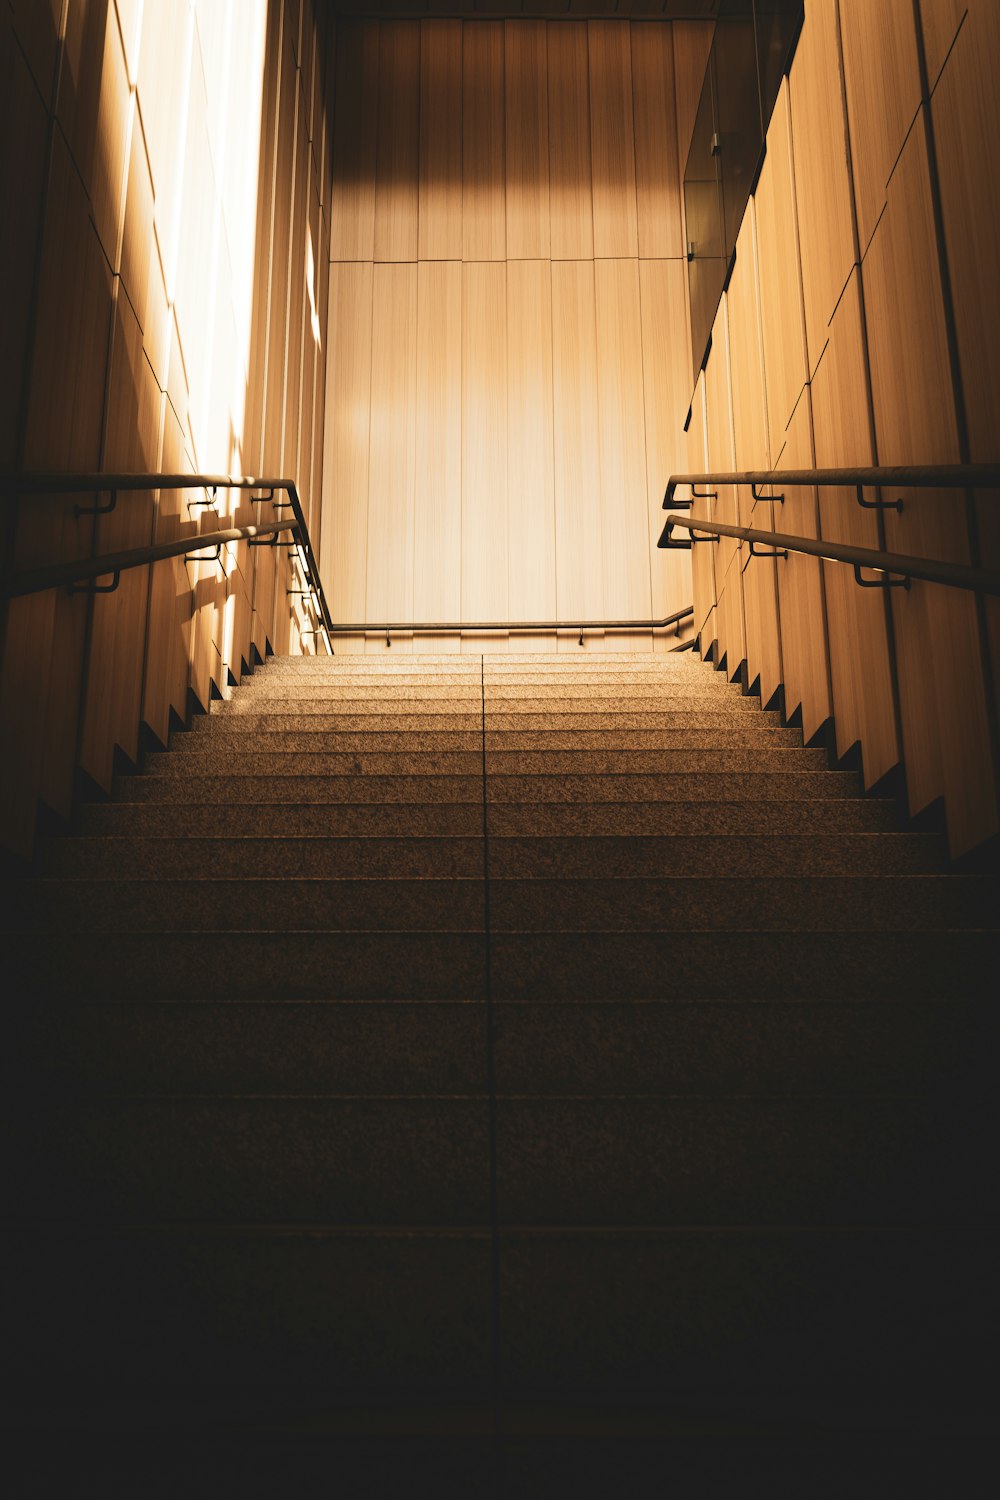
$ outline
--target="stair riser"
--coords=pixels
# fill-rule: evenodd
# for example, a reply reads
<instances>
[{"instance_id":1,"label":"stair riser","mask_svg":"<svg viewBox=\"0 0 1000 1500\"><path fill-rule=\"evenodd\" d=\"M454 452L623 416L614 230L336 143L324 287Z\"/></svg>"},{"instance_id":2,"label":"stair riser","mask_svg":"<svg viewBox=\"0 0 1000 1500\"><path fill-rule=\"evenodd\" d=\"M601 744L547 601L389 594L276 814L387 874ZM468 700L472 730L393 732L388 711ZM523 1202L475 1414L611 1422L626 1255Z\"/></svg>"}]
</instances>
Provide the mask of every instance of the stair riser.
<instances>
[{"instance_id":1,"label":"stair riser","mask_svg":"<svg viewBox=\"0 0 1000 1500\"><path fill-rule=\"evenodd\" d=\"M719 772L785 769L798 771L827 769L827 758L822 750L754 747L741 747L667 750L610 749L539 750L486 749L486 774L569 775L632 774L674 775L692 770ZM261 777L297 775L317 776L424 775L482 775L483 750L444 751L425 749L398 752L358 751L352 753L247 751L236 760L225 746L206 752L190 752L182 757L168 752L151 755L145 768L148 774L173 778L237 772Z\"/></svg>"},{"instance_id":2,"label":"stair riser","mask_svg":"<svg viewBox=\"0 0 1000 1500\"><path fill-rule=\"evenodd\" d=\"M745 877L931 874L941 867L938 840L920 835L700 836L603 837L599 835L515 837L490 834L489 865L491 878L562 877L618 879L643 877L665 879L695 876ZM433 877L483 878L484 850L482 838L292 838L277 834L270 839L181 837L51 840L40 855L42 870L52 876L128 879L156 878L197 880L256 877L317 878L333 873L342 878L397 879Z\"/></svg>"},{"instance_id":3,"label":"stair riser","mask_svg":"<svg viewBox=\"0 0 1000 1500\"><path fill-rule=\"evenodd\" d=\"M170 754L211 753L221 757L254 753L404 753L414 751L453 752L482 752L482 731L454 731L447 733L416 731L341 733L319 729L278 732L263 730L245 731L241 728L207 736L182 732L171 738ZM747 730L720 727L708 729L661 731L622 730L569 733L547 731L487 731L486 750L580 751L585 750L676 750L694 751L712 749L800 749L802 742L799 731L762 728Z\"/></svg>"},{"instance_id":4,"label":"stair riser","mask_svg":"<svg viewBox=\"0 0 1000 1500\"><path fill-rule=\"evenodd\" d=\"M497 1004L493 1009L496 1089L501 1096L695 1096L922 1095L931 1079L942 1098L987 1083L1000 1034L1000 1014L987 1002L942 1001L899 1004L874 997L862 1004L787 1002L776 1005L713 1001ZM17 1049L3 1058L5 1095L115 1094L228 1095L473 1095L487 1089L487 1018L485 1005L473 1003L347 1004L332 1002L257 1004L187 1000L37 1006L12 1019L9 1035Z\"/></svg>"},{"instance_id":5,"label":"stair riser","mask_svg":"<svg viewBox=\"0 0 1000 1500\"><path fill-rule=\"evenodd\" d=\"M686 878L681 885L648 879L500 879L490 872L490 925L492 933L612 932L851 931L904 932L986 928L998 905L994 882L927 877L740 879ZM45 933L56 911L66 932L240 932L268 926L277 911L286 910L298 931L343 932L364 931L485 932L486 915L482 872L465 880L256 879L58 881L47 880L15 885L7 900L21 931Z\"/></svg>"},{"instance_id":6,"label":"stair riser","mask_svg":"<svg viewBox=\"0 0 1000 1500\"><path fill-rule=\"evenodd\" d=\"M500 1099L496 1103L497 1204L500 1223L640 1225L919 1223L919 1197L927 1195L957 1222L976 1223L976 1200L968 1198L984 1156L961 1151L966 1122L953 1104L948 1127L943 1114L907 1099L742 1098ZM21 1147L7 1174L10 1190L26 1219L61 1217L274 1223L483 1225L489 1218L487 1098L270 1098L160 1098L81 1101L66 1109L47 1099L43 1116L21 1101Z\"/></svg>"},{"instance_id":7,"label":"stair riser","mask_svg":"<svg viewBox=\"0 0 1000 1500\"><path fill-rule=\"evenodd\" d=\"M854 774L818 771L710 772L661 776L638 774L559 775L493 775L487 782L488 801L499 804L538 802L664 802L737 800L753 797L762 800L849 798L859 790ZM483 777L443 773L439 775L359 776L285 776L193 775L186 777L125 777L120 784L120 797L129 802L226 803L245 806L264 798L272 803L296 802L356 804L394 802L482 802Z\"/></svg>"},{"instance_id":8,"label":"stair riser","mask_svg":"<svg viewBox=\"0 0 1000 1500\"><path fill-rule=\"evenodd\" d=\"M993 939L986 933L730 932L496 934L490 948L493 1000L533 1001L542 993L550 1000L737 999L772 1002L776 997L847 1001L908 993L916 1000L975 994L975 976L986 972L993 956ZM111 952L106 934L83 933L63 952L10 941L10 972L13 995L183 999L186 987L236 1000L479 1000L485 997L484 943L481 934L403 932L356 933L282 932L222 933L117 935ZM972 975L968 985L955 976Z\"/></svg>"},{"instance_id":9,"label":"stair riser","mask_svg":"<svg viewBox=\"0 0 1000 1500\"><path fill-rule=\"evenodd\" d=\"M767 836L890 832L898 828L899 816L894 803L830 798L748 804L738 802L596 803L585 806L564 803L490 804L489 836L618 836ZM325 803L274 803L239 807L220 802L189 805L151 802L90 805L80 809L80 829L84 834L128 836L301 837L357 836L361 837L483 835L482 795L465 803L374 803L370 805Z\"/></svg>"},{"instance_id":10,"label":"stair riser","mask_svg":"<svg viewBox=\"0 0 1000 1500\"><path fill-rule=\"evenodd\" d=\"M334 732L362 734L381 733L403 734L422 733L449 734L455 732L477 735L481 744L483 729L482 713L449 715L331 714L321 707L298 704L298 712L249 713L227 717L221 714L193 719L192 734L199 739L209 734L220 739L229 734ZM613 733L632 731L713 731L719 729L750 734L759 729L779 729L779 715L765 712L750 718L741 711L736 714L714 710L685 713L636 713L621 711L611 714L491 714L486 723L487 738L496 733L549 732L572 734L582 731Z\"/></svg>"}]
</instances>

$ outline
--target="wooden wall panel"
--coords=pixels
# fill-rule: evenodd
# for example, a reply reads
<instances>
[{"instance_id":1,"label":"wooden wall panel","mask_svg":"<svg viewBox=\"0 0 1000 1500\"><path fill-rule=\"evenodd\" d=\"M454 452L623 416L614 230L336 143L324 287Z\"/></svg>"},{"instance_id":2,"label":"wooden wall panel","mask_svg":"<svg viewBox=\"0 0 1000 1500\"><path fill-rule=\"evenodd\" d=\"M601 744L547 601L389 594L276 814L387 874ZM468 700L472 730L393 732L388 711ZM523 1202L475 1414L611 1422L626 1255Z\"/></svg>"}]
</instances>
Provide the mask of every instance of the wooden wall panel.
<instances>
[{"instance_id":1,"label":"wooden wall panel","mask_svg":"<svg viewBox=\"0 0 1000 1500\"><path fill-rule=\"evenodd\" d=\"M135 648L144 637L149 589L149 569L133 569L121 574L117 592L94 599L89 646L89 659L80 757L82 767L102 789L110 792L114 746L118 744L132 763L138 760L138 737L142 697L143 653ZM141 473L157 471L160 452L162 405L160 390L143 352L141 330L126 297L119 295L116 306L104 448L104 466L112 470ZM95 548L99 554L147 545L153 537L154 496L150 493L123 494L115 511L97 522Z\"/></svg>"},{"instance_id":2,"label":"wooden wall panel","mask_svg":"<svg viewBox=\"0 0 1000 1500\"><path fill-rule=\"evenodd\" d=\"M662 618L692 601L691 554L657 549L665 515L662 505L667 480L672 473L686 471L687 445L682 426L689 384L689 367L685 337L687 315L684 296L686 265L681 260L639 261L646 464L646 498L648 518L648 541L652 569L651 592L653 617ZM675 637L655 637L655 649L668 648L676 643ZM681 640L692 631L685 626Z\"/></svg>"},{"instance_id":3,"label":"wooden wall panel","mask_svg":"<svg viewBox=\"0 0 1000 1500\"><path fill-rule=\"evenodd\" d=\"M689 554L691 560L695 627L700 639L701 656L707 659L717 637L715 555L718 548L713 544L695 543ZM687 472L696 473L706 471L708 462L707 437L707 418L705 396L705 375L703 370L699 374L692 402L687 434Z\"/></svg>"},{"instance_id":4,"label":"wooden wall panel","mask_svg":"<svg viewBox=\"0 0 1000 1500\"><path fill-rule=\"evenodd\" d=\"M503 260L506 256L506 228L504 143L505 135L504 70L504 31L502 23L468 23L463 26L463 258L468 261Z\"/></svg>"},{"instance_id":5,"label":"wooden wall panel","mask_svg":"<svg viewBox=\"0 0 1000 1500\"><path fill-rule=\"evenodd\" d=\"M840 0L841 23L848 112L850 126L859 239L864 254L886 200L886 186L920 103L920 84L912 0L883 0L875 6L868 0Z\"/></svg>"},{"instance_id":6,"label":"wooden wall panel","mask_svg":"<svg viewBox=\"0 0 1000 1500\"><path fill-rule=\"evenodd\" d=\"M419 116L420 122L418 258L422 260L462 260L462 180L463 170L462 135L456 124L462 119L463 59L463 26L460 20L425 20L420 23L420 73Z\"/></svg>"},{"instance_id":7,"label":"wooden wall panel","mask_svg":"<svg viewBox=\"0 0 1000 1500\"><path fill-rule=\"evenodd\" d=\"M507 264L507 407L508 429L507 459L509 550L508 585L510 620L542 620L556 617L554 457L553 444L552 294L549 262L521 261ZM511 650L545 649L537 638L513 636L510 642Z\"/></svg>"},{"instance_id":8,"label":"wooden wall panel","mask_svg":"<svg viewBox=\"0 0 1000 1500\"><path fill-rule=\"evenodd\" d=\"M546 22L506 22L505 27L506 212L506 251L508 260L549 258L550 252L549 205L549 139Z\"/></svg>"},{"instance_id":9,"label":"wooden wall panel","mask_svg":"<svg viewBox=\"0 0 1000 1500\"><path fill-rule=\"evenodd\" d=\"M887 599L883 591L859 588L850 567L836 563L824 563L832 694L837 753L841 756L860 741L866 786L872 786L900 761L887 631ZM830 326L830 339L811 384L816 460L819 467L868 466L873 462L868 409L868 391L858 272L853 273ZM819 490L821 536L828 540L875 549L881 545L876 514L859 506L854 488Z\"/></svg>"},{"instance_id":10,"label":"wooden wall panel","mask_svg":"<svg viewBox=\"0 0 1000 1500\"><path fill-rule=\"evenodd\" d=\"M172 712L182 719L186 717L194 619L186 567L182 557L155 564L152 574L150 604L150 639L156 642L156 649L149 652L144 687L143 718L163 745L167 740ZM157 540L171 541L196 529L187 507L188 491L165 491L160 494L157 509ZM181 429L171 406L164 400L161 456L164 472L183 472L186 465Z\"/></svg>"},{"instance_id":11,"label":"wooden wall panel","mask_svg":"<svg viewBox=\"0 0 1000 1500\"><path fill-rule=\"evenodd\" d=\"M56 113L75 163L90 198L93 221L110 266L117 271L122 192L127 155L132 99L122 43L113 4L75 4L68 7Z\"/></svg>"},{"instance_id":12,"label":"wooden wall panel","mask_svg":"<svg viewBox=\"0 0 1000 1500\"><path fill-rule=\"evenodd\" d=\"M599 472L597 361L594 273L593 261L552 263L553 405L557 615L561 617L604 618L602 566L597 542L602 530Z\"/></svg>"},{"instance_id":13,"label":"wooden wall panel","mask_svg":"<svg viewBox=\"0 0 1000 1500\"><path fill-rule=\"evenodd\" d=\"M759 285L770 446L773 453L781 450L785 430L806 378L806 360L789 125L788 88L786 79L782 84L768 134L768 148L754 200L759 261Z\"/></svg>"},{"instance_id":14,"label":"wooden wall panel","mask_svg":"<svg viewBox=\"0 0 1000 1500\"><path fill-rule=\"evenodd\" d=\"M673 27L632 25L631 63L634 107L635 159L637 203L638 252L641 258L668 258L682 256L680 203L681 191L676 140Z\"/></svg>"},{"instance_id":15,"label":"wooden wall panel","mask_svg":"<svg viewBox=\"0 0 1000 1500\"><path fill-rule=\"evenodd\" d=\"M713 328L711 353L705 372L705 399L708 466L710 470L732 471L735 467L729 360L728 298L723 295ZM732 538L720 537L717 543L696 542L694 550L712 547L717 588L719 660L725 657L729 679L735 678L746 655L741 576L743 544ZM731 525L740 523L736 486L715 484L716 499L710 503L709 515L712 520ZM702 513L708 502L696 500L693 513Z\"/></svg>"},{"instance_id":16,"label":"wooden wall panel","mask_svg":"<svg viewBox=\"0 0 1000 1500\"><path fill-rule=\"evenodd\" d=\"M946 58L961 24L969 9L968 0L920 0L920 14L929 84L932 92L944 66ZM991 0L973 0L972 9L996 20L996 12Z\"/></svg>"},{"instance_id":17,"label":"wooden wall panel","mask_svg":"<svg viewBox=\"0 0 1000 1500\"><path fill-rule=\"evenodd\" d=\"M11 471L17 467L18 418L24 368L28 350L30 291L35 270L36 239L43 200L43 169L47 121L45 109L15 35L12 21L6 16L0 22L0 201L6 206L0 224L0 274L6 287L23 289L23 295L5 295L0 303L0 466Z\"/></svg>"},{"instance_id":18,"label":"wooden wall panel","mask_svg":"<svg viewBox=\"0 0 1000 1500\"><path fill-rule=\"evenodd\" d=\"M814 0L808 10L789 77L792 140L794 151L797 218L799 234L808 363L810 373L816 367L827 339L828 325L854 263L854 236L846 122L843 114L836 0Z\"/></svg>"},{"instance_id":19,"label":"wooden wall panel","mask_svg":"<svg viewBox=\"0 0 1000 1500\"><path fill-rule=\"evenodd\" d=\"M594 254L587 26L585 22L560 22L549 25L547 46L548 70L550 243L552 259L591 259Z\"/></svg>"},{"instance_id":20,"label":"wooden wall panel","mask_svg":"<svg viewBox=\"0 0 1000 1500\"><path fill-rule=\"evenodd\" d=\"M738 470L771 468L764 393L763 360L757 278L757 261L754 205L751 200L737 240L736 261L727 294L730 347L730 369L735 465ZM770 702L781 683L781 668L775 561L762 556L752 557L745 548L741 561L749 687L759 680L762 702ZM737 493L740 524L772 529L774 507L770 501L755 502L749 488L741 487Z\"/></svg>"},{"instance_id":21,"label":"wooden wall panel","mask_svg":"<svg viewBox=\"0 0 1000 1500\"><path fill-rule=\"evenodd\" d=\"M370 430L372 411L371 367L373 311L373 263L332 264L328 327L328 359L324 472L324 520L321 548L321 572L334 620L343 623L365 620L367 567Z\"/></svg>"},{"instance_id":22,"label":"wooden wall panel","mask_svg":"<svg viewBox=\"0 0 1000 1500\"><path fill-rule=\"evenodd\" d=\"M416 436L413 565L413 617L457 622L461 619L462 535L462 263L422 263L418 269L416 381ZM442 637L423 641L421 648L430 651L458 650L457 637Z\"/></svg>"},{"instance_id":23,"label":"wooden wall panel","mask_svg":"<svg viewBox=\"0 0 1000 1500\"><path fill-rule=\"evenodd\" d=\"M508 616L508 594L506 266L481 263L463 265L462 354L462 618L469 620L502 620ZM476 641L466 641L464 647L476 650Z\"/></svg>"},{"instance_id":24,"label":"wooden wall panel","mask_svg":"<svg viewBox=\"0 0 1000 1500\"><path fill-rule=\"evenodd\" d=\"M625 258L638 256L638 244L630 37L628 22L592 21L588 23L595 257Z\"/></svg>"},{"instance_id":25,"label":"wooden wall panel","mask_svg":"<svg viewBox=\"0 0 1000 1500\"><path fill-rule=\"evenodd\" d=\"M801 707L803 737L809 741L829 718L832 710L829 685L827 632L822 574L819 559L802 554L791 553L776 562L786 713L790 716ZM775 468L814 468L810 389L806 386L793 414ZM812 488L786 487L783 504L774 503L775 526L793 535L815 538L819 534L816 490ZM775 488L781 482L776 475Z\"/></svg>"},{"instance_id":26,"label":"wooden wall panel","mask_svg":"<svg viewBox=\"0 0 1000 1500\"><path fill-rule=\"evenodd\" d=\"M375 265L373 276L371 382L375 398L371 405L366 602L368 617L376 621L411 618L413 594L413 548L416 381L417 269L415 265Z\"/></svg>"},{"instance_id":27,"label":"wooden wall panel","mask_svg":"<svg viewBox=\"0 0 1000 1500\"><path fill-rule=\"evenodd\" d=\"M638 264L630 260L600 260L595 262L597 373L602 527L599 540L602 564L604 609L608 618L649 619L651 612L651 560L648 538L646 496L646 446L642 371L643 365ZM636 649L643 643L639 637L632 637Z\"/></svg>"},{"instance_id":28,"label":"wooden wall panel","mask_svg":"<svg viewBox=\"0 0 1000 1500\"><path fill-rule=\"evenodd\" d=\"M375 181L378 110L380 23L350 20L338 22L336 68L336 112L334 132L331 214L331 259L348 261L374 259Z\"/></svg>"},{"instance_id":29,"label":"wooden wall panel","mask_svg":"<svg viewBox=\"0 0 1000 1500\"><path fill-rule=\"evenodd\" d=\"M932 202L924 131L912 130L889 185L888 201L863 266L868 322L872 391L880 462L955 462L959 451L942 301L937 275ZM952 849L959 853L997 826L997 809L987 724L981 645L973 595L915 582L903 598L893 597L904 750L911 810L915 813L944 794ZM963 497L954 492L903 491L904 512L886 514L886 540L891 550L966 562L971 558ZM932 648L939 641L948 641L947 653Z\"/></svg>"},{"instance_id":30,"label":"wooden wall panel","mask_svg":"<svg viewBox=\"0 0 1000 1500\"><path fill-rule=\"evenodd\" d=\"M420 23L403 21L382 27L379 54L379 78L374 239L375 261L415 261L418 253L420 49Z\"/></svg>"}]
</instances>

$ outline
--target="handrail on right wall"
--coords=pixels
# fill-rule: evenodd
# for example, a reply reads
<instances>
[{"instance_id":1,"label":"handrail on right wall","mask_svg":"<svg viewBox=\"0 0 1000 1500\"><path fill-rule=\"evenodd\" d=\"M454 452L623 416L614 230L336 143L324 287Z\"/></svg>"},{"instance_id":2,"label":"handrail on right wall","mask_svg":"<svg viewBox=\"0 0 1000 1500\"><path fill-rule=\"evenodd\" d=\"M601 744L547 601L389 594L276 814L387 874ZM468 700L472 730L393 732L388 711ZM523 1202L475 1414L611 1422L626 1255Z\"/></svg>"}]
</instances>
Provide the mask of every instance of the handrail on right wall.
<instances>
[{"instance_id":1,"label":"handrail on right wall","mask_svg":"<svg viewBox=\"0 0 1000 1500\"><path fill-rule=\"evenodd\" d=\"M911 578L1000 597L1000 575L998 571L748 527L694 517L669 514L657 543L659 549L690 550L696 543L725 536L749 542L751 555L780 556L795 552L853 566L857 583L863 586L887 586L888 575L896 575L900 585L907 586ZM708 485L750 486L755 501L781 501L782 496L758 494L759 485L791 487L855 487L861 507L902 509L903 501L865 500L865 487L953 488L966 489L1000 485L1000 465L962 465L874 467L775 471L718 471L670 476L662 506L689 510L696 500L716 499L716 492L703 488ZM691 497L687 502L674 499L679 485L690 485ZM861 573L865 568L887 575L885 580L865 580ZM676 540L672 533L679 526L692 533L689 541ZM773 549L763 554L754 553L755 544Z\"/></svg>"}]
</instances>

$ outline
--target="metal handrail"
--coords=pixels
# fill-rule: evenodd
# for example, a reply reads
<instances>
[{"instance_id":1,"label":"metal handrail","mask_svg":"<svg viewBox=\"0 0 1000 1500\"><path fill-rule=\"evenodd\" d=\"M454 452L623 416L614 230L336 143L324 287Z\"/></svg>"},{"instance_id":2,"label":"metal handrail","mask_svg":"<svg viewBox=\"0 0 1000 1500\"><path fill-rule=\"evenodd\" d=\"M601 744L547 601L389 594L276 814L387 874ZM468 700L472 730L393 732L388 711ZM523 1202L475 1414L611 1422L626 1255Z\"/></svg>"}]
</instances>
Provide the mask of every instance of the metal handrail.
<instances>
[{"instance_id":1,"label":"metal handrail","mask_svg":"<svg viewBox=\"0 0 1000 1500\"><path fill-rule=\"evenodd\" d=\"M689 549L698 539L693 536L694 531L704 532L716 538L722 536L748 541L753 549L754 544L800 553L854 566L856 582L864 586L872 586L871 581L861 578L861 570L867 568L886 575L885 584L889 586L888 575L898 575L901 580L917 579L1000 597L1000 571L972 567L748 527L671 514L667 518L657 546L668 549ZM693 534L690 542L676 542L671 537L675 526L683 527ZM696 478L702 482L710 476L700 475Z\"/></svg>"},{"instance_id":2,"label":"metal handrail","mask_svg":"<svg viewBox=\"0 0 1000 1500\"><path fill-rule=\"evenodd\" d=\"M506 622L502 621L390 622L383 624L376 622L338 623L330 627L331 634L365 634L383 636L399 635L524 634L565 632L569 633L599 630L627 632L666 629L693 616L693 604L662 619L626 620L587 620L578 618L559 620Z\"/></svg>"},{"instance_id":3,"label":"metal handrail","mask_svg":"<svg viewBox=\"0 0 1000 1500\"><path fill-rule=\"evenodd\" d=\"M14 497L41 494L109 493L108 505L77 509L78 514L107 514L116 507L118 493L198 489L212 493L212 500L198 503L211 507L216 489L266 492L252 497L252 503L269 503L277 510L290 508L293 516L262 525L229 528L120 552L5 575L1 591L10 598L65 585L72 586L176 556L182 556L244 539L258 545L276 545L276 541L257 541L286 532L292 534L309 594L327 632L334 629L295 483L287 478L178 473L28 473L0 475L0 495ZM288 496L285 502L276 498L279 493Z\"/></svg>"},{"instance_id":4,"label":"metal handrail","mask_svg":"<svg viewBox=\"0 0 1000 1500\"><path fill-rule=\"evenodd\" d=\"M909 466L884 466L775 470L725 471L670 475L661 508L689 508L693 501L676 501L673 494L678 486L713 484L744 486L774 485L794 487L871 487L899 485L910 488L975 488L1000 485L1000 463Z\"/></svg>"}]
</instances>

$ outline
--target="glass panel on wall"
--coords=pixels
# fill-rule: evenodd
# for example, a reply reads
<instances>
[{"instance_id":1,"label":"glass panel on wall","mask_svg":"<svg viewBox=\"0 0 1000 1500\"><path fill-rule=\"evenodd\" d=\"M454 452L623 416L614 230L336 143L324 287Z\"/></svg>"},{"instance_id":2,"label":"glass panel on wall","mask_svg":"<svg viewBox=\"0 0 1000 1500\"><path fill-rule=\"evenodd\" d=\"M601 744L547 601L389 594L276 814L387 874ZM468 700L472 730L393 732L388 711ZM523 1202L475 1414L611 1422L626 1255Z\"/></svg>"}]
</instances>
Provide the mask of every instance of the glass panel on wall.
<instances>
[{"instance_id":1,"label":"glass panel on wall","mask_svg":"<svg viewBox=\"0 0 1000 1500\"><path fill-rule=\"evenodd\" d=\"M719 166L719 138L717 126L713 68L710 61L703 84L684 176L684 196L688 243L687 247L693 350L697 368L710 333L725 279L726 259L723 228Z\"/></svg>"},{"instance_id":2,"label":"glass panel on wall","mask_svg":"<svg viewBox=\"0 0 1000 1500\"><path fill-rule=\"evenodd\" d=\"M750 192L763 154L765 133L804 15L804 0L718 0L718 16L685 169L684 183L694 375L701 366Z\"/></svg>"},{"instance_id":3,"label":"glass panel on wall","mask_svg":"<svg viewBox=\"0 0 1000 1500\"><path fill-rule=\"evenodd\" d=\"M803 20L803 0L754 0L754 17L762 114L763 121L768 121L775 105L782 77L787 65L791 49Z\"/></svg>"}]
</instances>

